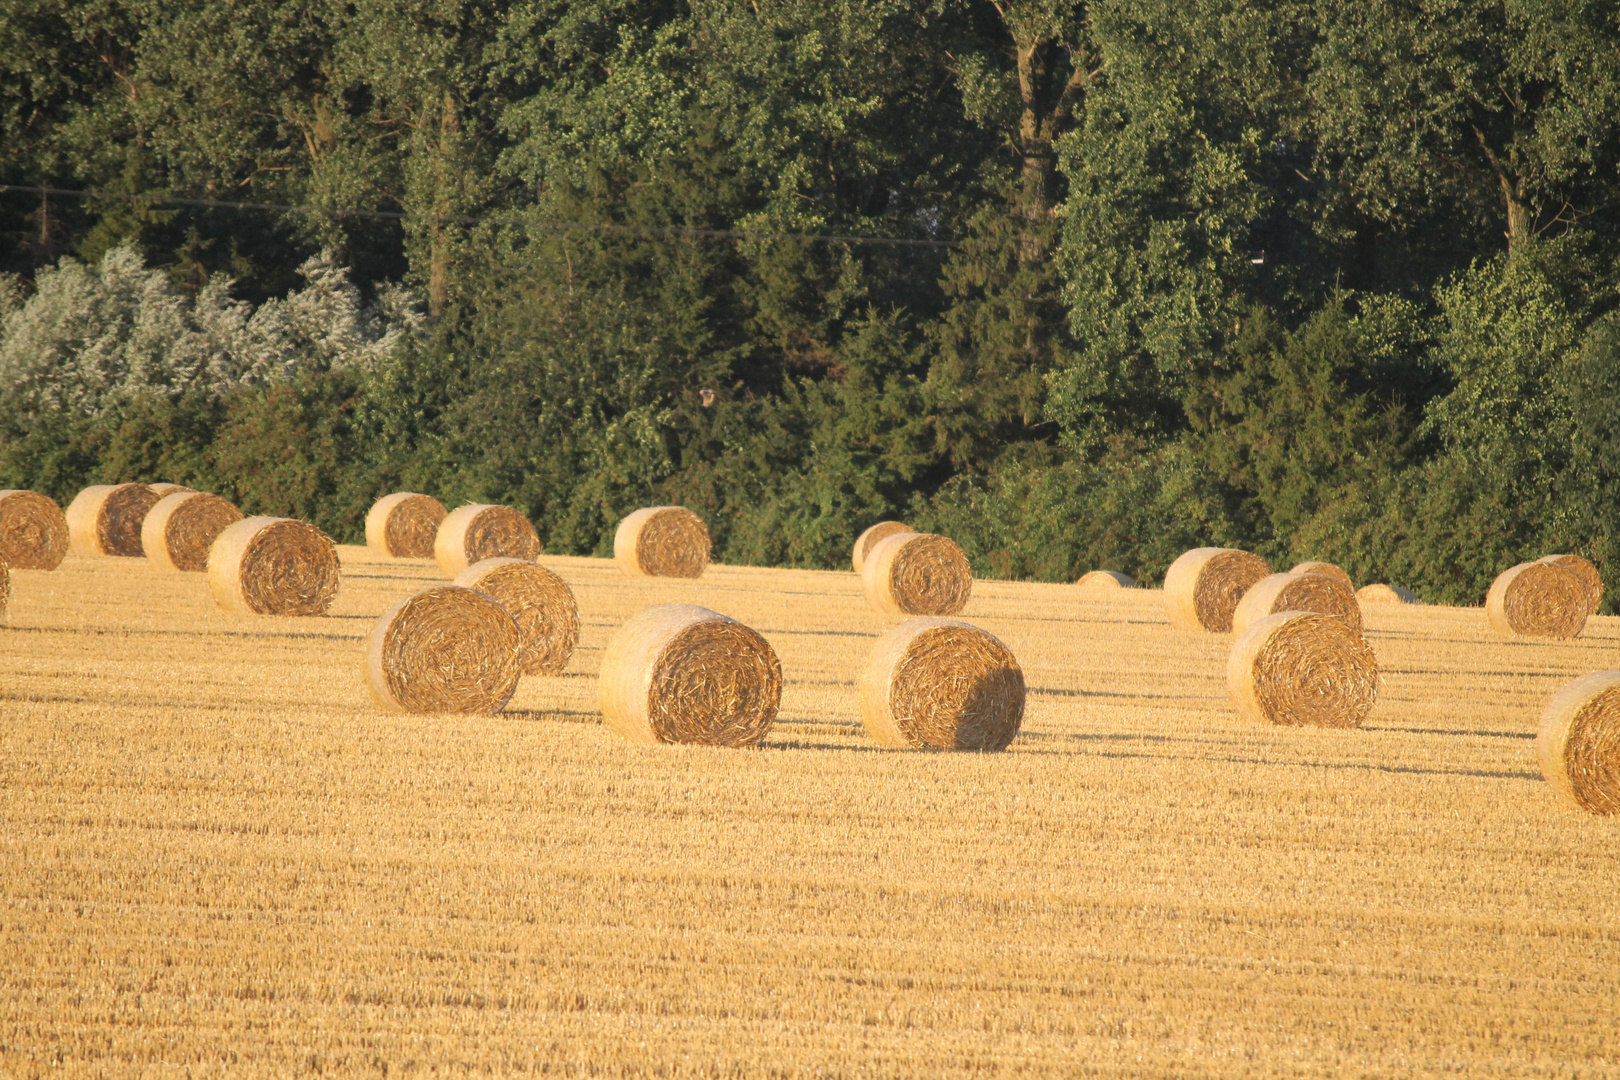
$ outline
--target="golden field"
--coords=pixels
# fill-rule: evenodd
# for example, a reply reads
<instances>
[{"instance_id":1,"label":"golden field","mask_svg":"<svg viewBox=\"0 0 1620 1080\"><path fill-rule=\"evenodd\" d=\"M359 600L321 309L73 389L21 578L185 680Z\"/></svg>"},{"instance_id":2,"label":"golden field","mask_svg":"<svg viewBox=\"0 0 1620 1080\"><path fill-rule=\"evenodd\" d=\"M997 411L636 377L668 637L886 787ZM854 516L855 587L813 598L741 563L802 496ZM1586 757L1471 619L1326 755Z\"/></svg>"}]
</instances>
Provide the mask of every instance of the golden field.
<instances>
[{"instance_id":1,"label":"golden field","mask_svg":"<svg viewBox=\"0 0 1620 1080\"><path fill-rule=\"evenodd\" d=\"M1587 817L1557 804L1535 765L1533 736L1542 704L1569 678L1620 665L1620 619L1595 618L1573 643L1509 642L1490 633L1482 609L1368 607L1368 634L1385 672L1384 692L1366 730L1263 729L1237 720L1225 694L1226 639L1173 633L1154 590L1095 600L1063 586L978 581L965 618L999 635L1020 658L1031 690L1023 734L1004 755L906 754L876 749L857 723L855 678L883 623L867 611L854 574L714 567L698 582L632 581L603 560L542 557L576 589L583 643L563 677L528 679L496 718L384 715L363 687L362 644L377 615L408 592L443 579L431 564L381 559L344 546L344 582L332 616L305 620L228 615L214 605L203 575L163 572L139 560L70 558L56 573L19 571L0 637L0 1076L574 1075L589 1076L1620 1076L1620 820ZM759 629L778 651L788 681L780 722L753 751L625 745L599 724L593 673L611 629L645 604L696 601Z\"/></svg>"}]
</instances>

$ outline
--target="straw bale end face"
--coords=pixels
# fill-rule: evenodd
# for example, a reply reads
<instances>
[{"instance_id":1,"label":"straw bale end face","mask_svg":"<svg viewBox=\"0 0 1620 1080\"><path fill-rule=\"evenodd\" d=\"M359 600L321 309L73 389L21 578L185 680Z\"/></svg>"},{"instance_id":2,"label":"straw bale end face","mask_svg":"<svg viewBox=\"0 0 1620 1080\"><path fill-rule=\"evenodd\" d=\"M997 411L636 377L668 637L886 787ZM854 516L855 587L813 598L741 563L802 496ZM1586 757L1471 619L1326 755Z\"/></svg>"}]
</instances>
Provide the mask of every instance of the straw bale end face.
<instances>
[{"instance_id":1,"label":"straw bale end face","mask_svg":"<svg viewBox=\"0 0 1620 1080\"><path fill-rule=\"evenodd\" d=\"M1337 617L1358 632L1362 629L1362 615L1354 593L1348 584L1334 577L1312 573L1290 572L1269 575L1249 588L1234 611L1232 622L1233 633L1241 634L1260 619L1282 611L1308 611Z\"/></svg>"},{"instance_id":2,"label":"straw bale end face","mask_svg":"<svg viewBox=\"0 0 1620 1080\"><path fill-rule=\"evenodd\" d=\"M144 484L127 483L114 485L95 485L82 490L64 513L69 529L71 550L76 554L98 556L142 557L141 531L145 516L161 497Z\"/></svg>"},{"instance_id":3,"label":"straw bale end face","mask_svg":"<svg viewBox=\"0 0 1620 1080\"><path fill-rule=\"evenodd\" d=\"M180 491L163 497L147 514L142 525L142 548L152 562L167 569L188 572L206 572L208 554L214 541L223 530L244 517L233 504L214 495L191 491Z\"/></svg>"},{"instance_id":4,"label":"straw bale end face","mask_svg":"<svg viewBox=\"0 0 1620 1080\"><path fill-rule=\"evenodd\" d=\"M1022 670L1009 648L991 634L962 621L921 617L902 623L879 639L860 678L859 697L864 726L872 739L889 748L992 752L1005 749L1020 731L1026 691Z\"/></svg>"},{"instance_id":5,"label":"straw bale end face","mask_svg":"<svg viewBox=\"0 0 1620 1080\"><path fill-rule=\"evenodd\" d=\"M1537 739L1537 750L1542 773L1565 802L1586 812L1609 815L1620 814L1620 670L1591 673L1564 686L1552 699L1543 712Z\"/></svg>"},{"instance_id":6,"label":"straw bale end face","mask_svg":"<svg viewBox=\"0 0 1620 1080\"><path fill-rule=\"evenodd\" d=\"M485 559L501 557L532 561L539 555L541 546L537 532L527 518L512 507L487 504L467 504L446 515L437 528L433 546L433 556L443 572L454 578L470 566Z\"/></svg>"},{"instance_id":7,"label":"straw bale end face","mask_svg":"<svg viewBox=\"0 0 1620 1080\"><path fill-rule=\"evenodd\" d=\"M1240 715L1268 724L1344 728L1361 727L1375 703L1379 685L1379 675L1375 654L1361 634L1333 616L1309 612L1286 611L1262 618L1235 640L1227 669L1229 692Z\"/></svg>"},{"instance_id":8,"label":"straw bale end face","mask_svg":"<svg viewBox=\"0 0 1620 1080\"><path fill-rule=\"evenodd\" d=\"M872 548L880 541L894 535L916 532L904 523L896 521L880 521L863 531L856 540L852 552L852 566L857 574L861 573Z\"/></svg>"},{"instance_id":9,"label":"straw bale end face","mask_svg":"<svg viewBox=\"0 0 1620 1080\"><path fill-rule=\"evenodd\" d=\"M1192 632L1226 633L1232 629L1232 620L1238 604L1248 589L1270 574L1270 568L1264 560L1248 552L1237 549L1208 547L1189 550L1175 560L1167 571L1164 584L1166 612L1170 622L1177 629Z\"/></svg>"},{"instance_id":10,"label":"straw bale end face","mask_svg":"<svg viewBox=\"0 0 1620 1080\"><path fill-rule=\"evenodd\" d=\"M1336 564L1322 561L1304 561L1291 568L1289 573L1304 574L1314 574L1331 578L1339 582L1352 592L1356 589L1349 574Z\"/></svg>"},{"instance_id":11,"label":"straw bale end face","mask_svg":"<svg viewBox=\"0 0 1620 1080\"><path fill-rule=\"evenodd\" d=\"M616 631L605 650L598 683L599 702L607 725L630 742L679 743L733 747L753 747L765 737L777 716L782 688L782 672L774 650L758 632L722 615L694 605L671 604L651 607L633 616Z\"/></svg>"},{"instance_id":12,"label":"straw bale end face","mask_svg":"<svg viewBox=\"0 0 1620 1080\"><path fill-rule=\"evenodd\" d=\"M711 541L706 525L699 516L687 508L676 506L658 506L639 509L626 516L617 527L614 540L614 561L623 572L636 576L699 578L708 566L711 552Z\"/></svg>"},{"instance_id":13,"label":"straw bale end face","mask_svg":"<svg viewBox=\"0 0 1620 1080\"><path fill-rule=\"evenodd\" d=\"M1093 570L1081 576L1076 582L1077 586L1088 591L1109 592L1137 587L1135 579L1128 575L1114 571L1102 570Z\"/></svg>"},{"instance_id":14,"label":"straw bale end face","mask_svg":"<svg viewBox=\"0 0 1620 1080\"><path fill-rule=\"evenodd\" d=\"M1605 590L1601 576L1595 565L1581 556L1572 554L1555 554L1542 557L1536 561L1559 566L1576 575L1582 582L1586 589L1588 598L1588 615L1595 614L1602 603Z\"/></svg>"},{"instance_id":15,"label":"straw bale end face","mask_svg":"<svg viewBox=\"0 0 1620 1080\"><path fill-rule=\"evenodd\" d=\"M293 616L324 615L336 596L341 579L335 544L315 526L291 519L260 516L240 520L221 531L208 552L207 571L211 593L222 608L236 613Z\"/></svg>"},{"instance_id":16,"label":"straw bale end face","mask_svg":"<svg viewBox=\"0 0 1620 1080\"><path fill-rule=\"evenodd\" d=\"M871 610L888 617L949 616L962 612L971 597L972 569L962 549L949 538L932 534L906 532L889 535L872 546L861 571L863 592Z\"/></svg>"},{"instance_id":17,"label":"straw bale end face","mask_svg":"<svg viewBox=\"0 0 1620 1080\"><path fill-rule=\"evenodd\" d=\"M54 570L59 566L69 550L70 540L68 523L62 511L53 500L39 493L23 490L0 490L0 555L12 568Z\"/></svg>"},{"instance_id":18,"label":"straw bale end face","mask_svg":"<svg viewBox=\"0 0 1620 1080\"><path fill-rule=\"evenodd\" d=\"M502 606L479 592L453 585L432 587L397 603L379 619L368 640L366 656L367 685L374 699L387 710L411 713L493 714L503 709L517 687L521 673L521 635L517 624Z\"/></svg>"},{"instance_id":19,"label":"straw bale end face","mask_svg":"<svg viewBox=\"0 0 1620 1080\"><path fill-rule=\"evenodd\" d=\"M520 632L520 659L523 675L555 674L562 671L575 650L579 634L579 618L577 604L569 586L553 572L537 563L511 558L493 558L477 562L457 577L454 585L481 593L497 602L515 620Z\"/></svg>"},{"instance_id":20,"label":"straw bale end face","mask_svg":"<svg viewBox=\"0 0 1620 1080\"><path fill-rule=\"evenodd\" d=\"M1498 576L1491 586L1486 599L1486 612L1491 625L1500 633L1514 636L1565 639L1577 636L1584 626L1588 612L1589 596L1586 586L1576 574L1555 563L1528 562L1516 565Z\"/></svg>"},{"instance_id":21,"label":"straw bale end face","mask_svg":"<svg viewBox=\"0 0 1620 1080\"><path fill-rule=\"evenodd\" d=\"M434 557L434 547L439 527L447 515L445 507L434 497L414 492L399 492L383 496L369 510L364 524L367 548L377 554L398 558L426 559Z\"/></svg>"},{"instance_id":22,"label":"straw bale end face","mask_svg":"<svg viewBox=\"0 0 1620 1080\"><path fill-rule=\"evenodd\" d=\"M1419 600L1415 593L1403 588L1383 583L1365 585L1356 592L1356 597L1359 604L1418 604Z\"/></svg>"}]
</instances>

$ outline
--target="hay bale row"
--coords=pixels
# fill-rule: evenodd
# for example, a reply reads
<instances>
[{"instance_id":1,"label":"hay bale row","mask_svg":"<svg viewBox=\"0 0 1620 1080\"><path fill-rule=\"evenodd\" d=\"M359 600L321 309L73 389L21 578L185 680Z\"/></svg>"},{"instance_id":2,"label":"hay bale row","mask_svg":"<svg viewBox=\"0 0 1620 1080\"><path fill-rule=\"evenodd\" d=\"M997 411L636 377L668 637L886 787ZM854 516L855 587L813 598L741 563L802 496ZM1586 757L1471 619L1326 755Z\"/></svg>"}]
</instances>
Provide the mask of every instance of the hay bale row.
<instances>
[{"instance_id":1,"label":"hay bale row","mask_svg":"<svg viewBox=\"0 0 1620 1080\"><path fill-rule=\"evenodd\" d=\"M143 551L152 562L167 569L188 572L206 572L209 550L221 532L244 517L235 505L214 495L186 490L163 496L146 515L141 525L141 544Z\"/></svg>"},{"instance_id":2,"label":"hay bale row","mask_svg":"<svg viewBox=\"0 0 1620 1080\"><path fill-rule=\"evenodd\" d=\"M96 556L140 557L145 555L141 542L141 531L145 516L162 497L147 485L134 483L111 485L93 485L80 491L65 512L72 552L77 555Z\"/></svg>"},{"instance_id":3,"label":"hay bale row","mask_svg":"<svg viewBox=\"0 0 1620 1080\"><path fill-rule=\"evenodd\" d=\"M70 529L66 518L59 506L46 496L28 490L0 490L0 555L11 568L53 570L60 565L70 548Z\"/></svg>"},{"instance_id":4,"label":"hay bale row","mask_svg":"<svg viewBox=\"0 0 1620 1080\"><path fill-rule=\"evenodd\" d=\"M563 671L577 644L580 624L577 604L570 588L555 573L536 563L514 558L491 558L473 564L455 579L454 586L475 591L495 601L512 617L520 633L520 666L523 675L554 674Z\"/></svg>"},{"instance_id":5,"label":"hay bale row","mask_svg":"<svg viewBox=\"0 0 1620 1080\"><path fill-rule=\"evenodd\" d=\"M1166 573L1164 588L1166 611L1172 626L1185 631L1219 633L1229 632L1238 603L1249 588L1270 574L1269 565L1256 555L1237 549L1206 547L1189 550L1175 560Z\"/></svg>"},{"instance_id":6,"label":"hay bale row","mask_svg":"<svg viewBox=\"0 0 1620 1080\"><path fill-rule=\"evenodd\" d=\"M1576 573L1556 563L1538 561L1518 564L1498 576L1492 584L1486 599L1486 614L1493 628L1506 635L1563 639L1575 637L1584 626L1589 610L1589 593L1586 585Z\"/></svg>"},{"instance_id":7,"label":"hay bale row","mask_svg":"<svg viewBox=\"0 0 1620 1080\"><path fill-rule=\"evenodd\" d=\"M891 534L872 545L863 563L862 586L868 605L879 614L892 617L929 616L951 616L963 610L971 596L972 574L967 558L959 546L946 537L909 531Z\"/></svg>"},{"instance_id":8,"label":"hay bale row","mask_svg":"<svg viewBox=\"0 0 1620 1080\"><path fill-rule=\"evenodd\" d=\"M285 518L258 516L241 519L222 530L209 550L206 567L210 589L221 608L234 613L297 616L324 615L339 590L340 574L335 545L321 530L307 523Z\"/></svg>"},{"instance_id":9,"label":"hay bale row","mask_svg":"<svg viewBox=\"0 0 1620 1080\"><path fill-rule=\"evenodd\" d=\"M385 708L397 712L491 714L503 708L515 691L522 673L522 634L514 618L497 602L477 591L453 585L427 588L393 605L378 621L368 639L365 670L368 688L376 701Z\"/></svg>"},{"instance_id":10,"label":"hay bale row","mask_svg":"<svg viewBox=\"0 0 1620 1080\"><path fill-rule=\"evenodd\" d=\"M623 572L635 576L699 578L708 566L711 552L711 541L706 525L698 515L685 507L673 506L657 506L639 509L623 518L616 529L613 546L615 563Z\"/></svg>"},{"instance_id":11,"label":"hay bale row","mask_svg":"<svg viewBox=\"0 0 1620 1080\"><path fill-rule=\"evenodd\" d=\"M1228 691L1241 716L1275 725L1304 725L1339 728L1361 727L1376 700L1380 678L1376 658L1362 635L1339 617L1311 612L1287 611L1266 616L1251 626L1234 642L1227 666Z\"/></svg>"},{"instance_id":12,"label":"hay bale row","mask_svg":"<svg viewBox=\"0 0 1620 1080\"><path fill-rule=\"evenodd\" d=\"M894 535L916 532L904 523L896 521L880 521L863 531L857 538L852 551L852 566L857 575L861 573L872 548L880 541Z\"/></svg>"},{"instance_id":13,"label":"hay bale row","mask_svg":"<svg viewBox=\"0 0 1620 1080\"><path fill-rule=\"evenodd\" d=\"M875 646L859 682L859 703L865 731L878 743L896 749L999 751L1006 748L1019 732L1025 704L1025 685L1022 670L1012 652L993 635L963 622L938 618L917 618L891 629Z\"/></svg>"},{"instance_id":14,"label":"hay bale row","mask_svg":"<svg viewBox=\"0 0 1620 1080\"><path fill-rule=\"evenodd\" d=\"M434 557L437 533L448 512L440 501L430 496L412 492L399 492L383 496L368 511L365 521L365 535L367 547L378 554L399 558L425 559Z\"/></svg>"},{"instance_id":15,"label":"hay bale row","mask_svg":"<svg viewBox=\"0 0 1620 1080\"><path fill-rule=\"evenodd\" d=\"M1359 633L1362 628L1362 614L1347 576L1343 579L1310 572L1290 572L1269 575L1253 585L1246 591L1233 612L1232 631L1242 635L1250 626L1271 615L1286 611L1314 612L1338 618Z\"/></svg>"},{"instance_id":16,"label":"hay bale row","mask_svg":"<svg viewBox=\"0 0 1620 1080\"><path fill-rule=\"evenodd\" d=\"M1537 738L1537 753L1543 775L1563 800L1582 810L1599 814L1620 814L1620 670L1591 673L1568 684L1555 695L1543 712Z\"/></svg>"},{"instance_id":17,"label":"hay bale row","mask_svg":"<svg viewBox=\"0 0 1620 1080\"><path fill-rule=\"evenodd\" d=\"M476 563L491 558L514 558L532 562L539 554L541 545L537 532L525 516L509 506L485 504L467 504L446 515L437 528L433 545L433 556L443 572L454 578Z\"/></svg>"}]
</instances>

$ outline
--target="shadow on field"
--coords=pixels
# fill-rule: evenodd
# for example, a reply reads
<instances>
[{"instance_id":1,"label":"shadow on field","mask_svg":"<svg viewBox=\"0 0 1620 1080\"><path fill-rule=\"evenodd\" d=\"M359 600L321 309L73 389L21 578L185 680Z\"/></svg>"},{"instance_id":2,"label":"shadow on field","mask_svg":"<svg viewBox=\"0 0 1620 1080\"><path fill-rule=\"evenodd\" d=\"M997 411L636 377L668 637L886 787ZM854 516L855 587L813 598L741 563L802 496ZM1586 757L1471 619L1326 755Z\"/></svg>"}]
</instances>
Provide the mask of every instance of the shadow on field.
<instances>
[{"instance_id":1,"label":"shadow on field","mask_svg":"<svg viewBox=\"0 0 1620 1080\"><path fill-rule=\"evenodd\" d=\"M1505 738L1527 740L1533 740L1538 736L1532 732L1423 728L1384 726L1369 726L1366 730L1371 730L1449 736L1467 736Z\"/></svg>"}]
</instances>

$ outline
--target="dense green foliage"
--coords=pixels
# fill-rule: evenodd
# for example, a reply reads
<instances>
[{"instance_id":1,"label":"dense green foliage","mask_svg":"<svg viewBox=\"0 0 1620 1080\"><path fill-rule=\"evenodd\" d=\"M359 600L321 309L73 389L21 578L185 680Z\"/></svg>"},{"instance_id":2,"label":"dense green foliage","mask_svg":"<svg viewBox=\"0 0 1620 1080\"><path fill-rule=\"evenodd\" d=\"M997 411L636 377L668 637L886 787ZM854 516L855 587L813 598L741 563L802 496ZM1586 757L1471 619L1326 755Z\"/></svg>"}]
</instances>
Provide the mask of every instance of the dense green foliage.
<instances>
[{"instance_id":1,"label":"dense green foliage","mask_svg":"<svg viewBox=\"0 0 1620 1080\"><path fill-rule=\"evenodd\" d=\"M553 551L604 552L620 514L651 501L682 501L707 517L723 560L840 566L858 529L889 515L955 535L983 572L1061 580L1098 565L1155 578L1184 546L1242 544L1281 562L1317 556L1437 600L1478 602L1491 576L1515 561L1562 549L1620 567L1620 10L1606 0L1381 0L1360 4L1170 0L871 0L356 0L18 0L0 10L0 184L95 190L96 199L0 193L0 367L0 483L66 495L91 480L163 478L218 489L252 510L301 515L352 539L371 499L398 487L522 506ZM171 284L83 315L48 269L64 258L127 269L132 249ZM309 266L348 266L361 298L321 315ZM168 355L259 357L275 342L286 363L143 360L163 315ZM288 210L196 206L175 198L285 204ZM41 370L60 370L64 385L41 407ZM415 290L424 315L410 315L392 281ZM117 340L118 376L94 342Z\"/></svg>"}]
</instances>

